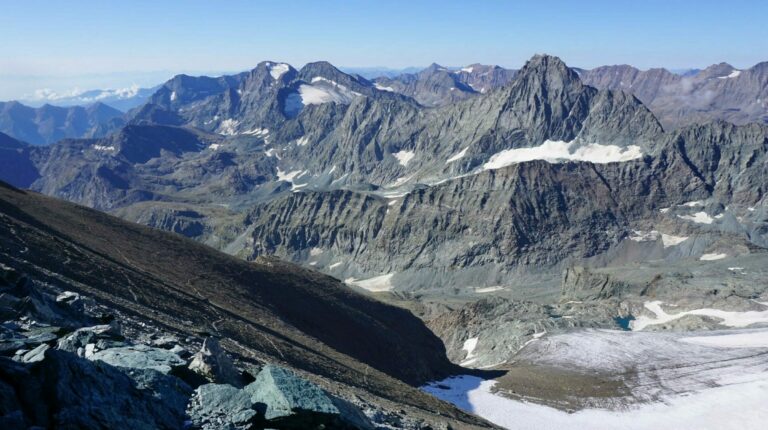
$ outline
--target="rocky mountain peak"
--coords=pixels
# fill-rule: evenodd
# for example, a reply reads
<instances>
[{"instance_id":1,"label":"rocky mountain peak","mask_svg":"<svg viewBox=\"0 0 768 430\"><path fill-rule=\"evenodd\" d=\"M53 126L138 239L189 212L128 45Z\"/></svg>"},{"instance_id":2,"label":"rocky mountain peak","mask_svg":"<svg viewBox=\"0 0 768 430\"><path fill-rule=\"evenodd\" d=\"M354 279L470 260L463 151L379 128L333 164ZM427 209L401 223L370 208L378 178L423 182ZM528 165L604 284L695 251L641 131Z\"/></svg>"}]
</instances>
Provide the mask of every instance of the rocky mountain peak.
<instances>
[{"instance_id":1,"label":"rocky mountain peak","mask_svg":"<svg viewBox=\"0 0 768 430\"><path fill-rule=\"evenodd\" d=\"M733 66L725 62L720 62L722 63L712 65L703 70L700 74L701 77L706 78L710 78L725 77L736 70Z\"/></svg>"},{"instance_id":2,"label":"rocky mountain peak","mask_svg":"<svg viewBox=\"0 0 768 430\"><path fill-rule=\"evenodd\" d=\"M571 69L558 57L545 54L537 54L532 57L519 72L518 76L518 80L525 80L534 77L538 79L543 77L546 82L557 85L560 87L575 82L581 83L577 73Z\"/></svg>"}]
</instances>

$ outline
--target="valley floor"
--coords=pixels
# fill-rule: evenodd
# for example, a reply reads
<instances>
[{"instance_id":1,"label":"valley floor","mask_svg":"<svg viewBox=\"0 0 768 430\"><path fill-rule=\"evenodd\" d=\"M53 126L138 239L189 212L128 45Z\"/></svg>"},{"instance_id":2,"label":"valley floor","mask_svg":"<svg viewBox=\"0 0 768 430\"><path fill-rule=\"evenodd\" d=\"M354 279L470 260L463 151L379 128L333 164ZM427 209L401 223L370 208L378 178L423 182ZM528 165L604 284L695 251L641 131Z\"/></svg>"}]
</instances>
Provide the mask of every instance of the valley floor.
<instances>
[{"instance_id":1,"label":"valley floor","mask_svg":"<svg viewBox=\"0 0 768 430\"><path fill-rule=\"evenodd\" d=\"M520 351L506 375L493 381L469 375L456 376L422 387L425 391L509 429L740 429L763 429L768 419L765 399L768 394L768 329L701 332L626 332L610 330L584 330L543 338Z\"/></svg>"}]
</instances>

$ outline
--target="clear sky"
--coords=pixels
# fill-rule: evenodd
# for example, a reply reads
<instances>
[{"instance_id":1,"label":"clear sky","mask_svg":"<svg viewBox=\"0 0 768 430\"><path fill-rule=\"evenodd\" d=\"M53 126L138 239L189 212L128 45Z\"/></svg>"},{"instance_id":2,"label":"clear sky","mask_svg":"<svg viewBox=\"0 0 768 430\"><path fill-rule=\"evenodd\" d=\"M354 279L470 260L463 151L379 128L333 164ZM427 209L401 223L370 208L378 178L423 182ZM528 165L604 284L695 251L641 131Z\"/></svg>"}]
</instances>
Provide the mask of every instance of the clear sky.
<instances>
[{"instance_id":1,"label":"clear sky","mask_svg":"<svg viewBox=\"0 0 768 430\"><path fill-rule=\"evenodd\" d=\"M425 66L433 62L453 67L478 62L518 68L534 53L548 53L562 57L569 65L582 67L626 63L642 68L661 66L671 68L704 67L722 60L743 68L768 59L768 0L602 0L556 1L448 0L326 1L322 0L242 1L161 0L89 1L0 0L0 100L20 97L42 87L62 91L76 87L84 89L160 83L175 73L211 73L247 70L262 60L286 61L296 66L322 58L338 66Z\"/></svg>"}]
</instances>

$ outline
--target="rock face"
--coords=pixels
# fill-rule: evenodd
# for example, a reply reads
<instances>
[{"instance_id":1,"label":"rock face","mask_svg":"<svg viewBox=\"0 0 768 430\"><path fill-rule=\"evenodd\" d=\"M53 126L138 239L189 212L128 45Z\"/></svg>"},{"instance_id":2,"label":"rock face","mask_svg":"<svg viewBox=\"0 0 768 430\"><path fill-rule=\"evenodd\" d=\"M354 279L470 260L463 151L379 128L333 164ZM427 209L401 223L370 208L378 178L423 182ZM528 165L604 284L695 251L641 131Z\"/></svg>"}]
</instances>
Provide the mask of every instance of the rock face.
<instances>
[{"instance_id":1,"label":"rock face","mask_svg":"<svg viewBox=\"0 0 768 430\"><path fill-rule=\"evenodd\" d=\"M699 122L714 120L724 120L737 124L745 124L751 122L768 123L768 106L766 102L768 94L768 63L764 62L744 70L738 70L726 63L717 64L692 74L678 75L663 69L651 69L643 71L627 65L607 66L581 71L580 76L585 83L597 88L619 90L632 93L651 109L666 128L671 129Z\"/></svg>"},{"instance_id":2,"label":"rock face","mask_svg":"<svg viewBox=\"0 0 768 430\"><path fill-rule=\"evenodd\" d=\"M124 125L123 113L102 103L96 103L88 107L75 106L66 108L53 106L47 104L39 108L32 108L17 102L0 102L0 131L22 141L35 145L51 144L65 138L85 138L102 137Z\"/></svg>"},{"instance_id":3,"label":"rock face","mask_svg":"<svg viewBox=\"0 0 768 430\"><path fill-rule=\"evenodd\" d=\"M565 270L563 274L561 300L593 300L606 299L618 296L627 286L617 281L606 274L596 274L583 267L570 267Z\"/></svg>"}]
</instances>

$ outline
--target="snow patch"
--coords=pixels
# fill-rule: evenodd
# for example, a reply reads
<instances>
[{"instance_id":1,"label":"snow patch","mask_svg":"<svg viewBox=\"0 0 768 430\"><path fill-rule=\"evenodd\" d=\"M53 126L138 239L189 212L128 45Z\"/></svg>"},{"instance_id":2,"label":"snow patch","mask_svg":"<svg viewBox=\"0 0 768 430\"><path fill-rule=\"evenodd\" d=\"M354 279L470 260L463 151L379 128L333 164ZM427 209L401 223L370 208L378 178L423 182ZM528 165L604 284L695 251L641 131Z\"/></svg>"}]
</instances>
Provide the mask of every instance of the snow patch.
<instances>
[{"instance_id":1,"label":"snow patch","mask_svg":"<svg viewBox=\"0 0 768 430\"><path fill-rule=\"evenodd\" d=\"M465 147L464 149L450 157L450 158L446 160L446 164L448 164L458 160L462 158L466 155L468 148L469 147Z\"/></svg>"},{"instance_id":2,"label":"snow patch","mask_svg":"<svg viewBox=\"0 0 768 430\"><path fill-rule=\"evenodd\" d=\"M310 249L310 256L316 256L321 255L324 251L320 248L315 247Z\"/></svg>"},{"instance_id":3,"label":"snow patch","mask_svg":"<svg viewBox=\"0 0 768 430\"><path fill-rule=\"evenodd\" d=\"M242 132L242 134L255 136L264 137L268 135L270 131L266 128L260 128L258 127L251 130L246 131Z\"/></svg>"},{"instance_id":4,"label":"snow patch","mask_svg":"<svg viewBox=\"0 0 768 430\"><path fill-rule=\"evenodd\" d=\"M474 291L477 293L487 293L499 291L504 290L505 288L501 286L492 286L488 287L476 288Z\"/></svg>"},{"instance_id":5,"label":"snow patch","mask_svg":"<svg viewBox=\"0 0 768 430\"><path fill-rule=\"evenodd\" d=\"M329 270L331 270L337 267L338 267L344 263L341 262L338 262L334 263L329 266L328 267Z\"/></svg>"},{"instance_id":6,"label":"snow patch","mask_svg":"<svg viewBox=\"0 0 768 430\"><path fill-rule=\"evenodd\" d=\"M94 145L93 148L98 151L113 151L117 148L114 146L108 146L98 145Z\"/></svg>"},{"instance_id":7,"label":"snow patch","mask_svg":"<svg viewBox=\"0 0 768 430\"><path fill-rule=\"evenodd\" d=\"M224 135L236 135L236 129L240 122L234 119L226 119L221 122L219 126L219 130L218 133Z\"/></svg>"},{"instance_id":8,"label":"snow patch","mask_svg":"<svg viewBox=\"0 0 768 430\"><path fill-rule=\"evenodd\" d=\"M707 346L723 348L768 348L768 331L756 331L754 332L720 335L708 336L699 336L682 338L680 341L693 344Z\"/></svg>"},{"instance_id":9,"label":"snow patch","mask_svg":"<svg viewBox=\"0 0 768 430\"><path fill-rule=\"evenodd\" d=\"M290 172L283 172L278 166L277 171L278 180L283 181L289 182L293 183L293 180L303 174L303 171L299 170L295 170Z\"/></svg>"},{"instance_id":10,"label":"snow patch","mask_svg":"<svg viewBox=\"0 0 768 430\"><path fill-rule=\"evenodd\" d=\"M309 141L309 140L307 136L304 136L296 140L296 145L301 146L306 146Z\"/></svg>"},{"instance_id":11,"label":"snow patch","mask_svg":"<svg viewBox=\"0 0 768 430\"><path fill-rule=\"evenodd\" d=\"M603 145L595 143L577 146L576 142L553 141L547 140L539 146L533 147L504 150L493 155L482 167L486 170L499 169L513 164L535 160L543 160L553 163L565 161L585 161L595 163L604 163L628 161L642 157L642 151L639 146L633 145L624 148L614 145Z\"/></svg>"},{"instance_id":12,"label":"snow patch","mask_svg":"<svg viewBox=\"0 0 768 430\"><path fill-rule=\"evenodd\" d=\"M677 245L681 243L689 238L688 236L677 236L665 234L662 233L661 237L664 248L666 248Z\"/></svg>"},{"instance_id":13,"label":"snow patch","mask_svg":"<svg viewBox=\"0 0 768 430\"><path fill-rule=\"evenodd\" d=\"M700 258L701 261L713 261L723 259L727 257L727 254L723 253L706 253L708 254L703 254Z\"/></svg>"},{"instance_id":14,"label":"snow patch","mask_svg":"<svg viewBox=\"0 0 768 430\"><path fill-rule=\"evenodd\" d=\"M344 281L345 283L365 289L372 292L380 292L391 291L394 287L391 281L394 274L387 274L363 280L357 280L354 278L349 278Z\"/></svg>"},{"instance_id":15,"label":"snow patch","mask_svg":"<svg viewBox=\"0 0 768 430\"><path fill-rule=\"evenodd\" d=\"M684 220L691 221L695 223L704 224L711 224L714 222L714 218L713 218L705 212L701 211L693 214L694 215L678 215L679 218Z\"/></svg>"},{"instance_id":16,"label":"snow patch","mask_svg":"<svg viewBox=\"0 0 768 430\"><path fill-rule=\"evenodd\" d=\"M175 91L171 91L173 92L170 95L170 101L174 101L177 100L177 93Z\"/></svg>"},{"instance_id":17,"label":"snow patch","mask_svg":"<svg viewBox=\"0 0 768 430\"><path fill-rule=\"evenodd\" d=\"M415 154L413 151L400 151L392 154L398 161L402 166L407 166L408 163L414 158Z\"/></svg>"},{"instance_id":18,"label":"snow patch","mask_svg":"<svg viewBox=\"0 0 768 430\"><path fill-rule=\"evenodd\" d=\"M391 92L395 92L395 89L392 87L384 86L378 83L375 83L374 85L376 89L383 91Z\"/></svg>"},{"instance_id":19,"label":"snow patch","mask_svg":"<svg viewBox=\"0 0 768 430\"><path fill-rule=\"evenodd\" d=\"M727 79L734 78L738 77L741 73L741 70L733 70L729 75L725 76L717 77L720 79Z\"/></svg>"},{"instance_id":20,"label":"snow patch","mask_svg":"<svg viewBox=\"0 0 768 430\"><path fill-rule=\"evenodd\" d=\"M284 63L279 63L277 64L268 66L269 68L269 72L271 76L274 80L278 80L281 76L289 70L289 65Z\"/></svg>"},{"instance_id":21,"label":"snow patch","mask_svg":"<svg viewBox=\"0 0 768 430\"><path fill-rule=\"evenodd\" d=\"M505 428L520 430L554 430L558 429L591 430L704 429L724 429L755 430L762 429L768 420L768 410L765 406L765 397L768 392L768 382L761 380L713 388L686 396L678 396L654 403L648 403L627 409L615 411L604 409L586 409L575 412L568 412L542 405L507 398L495 391L496 381L482 379L476 376L460 375L426 385L421 389L468 412L473 413Z\"/></svg>"},{"instance_id":22,"label":"snow patch","mask_svg":"<svg viewBox=\"0 0 768 430\"><path fill-rule=\"evenodd\" d=\"M725 311L717 309L706 308L680 312L673 314L669 314L661 308L662 301L651 301L644 304L645 308L655 315L652 317L641 315L634 320L630 322L630 328L634 331L639 331L651 325L664 324L689 315L706 316L721 319L720 324L731 327L746 327L753 324L762 323L768 323L768 309L761 311L746 311L742 312L732 311Z\"/></svg>"},{"instance_id":23,"label":"snow patch","mask_svg":"<svg viewBox=\"0 0 768 430\"><path fill-rule=\"evenodd\" d=\"M475 337L466 340L462 346L462 350L466 351L466 355L464 360L462 361L460 365L464 366L472 363L478 359L475 356L474 351L477 345L479 338Z\"/></svg>"}]
</instances>

